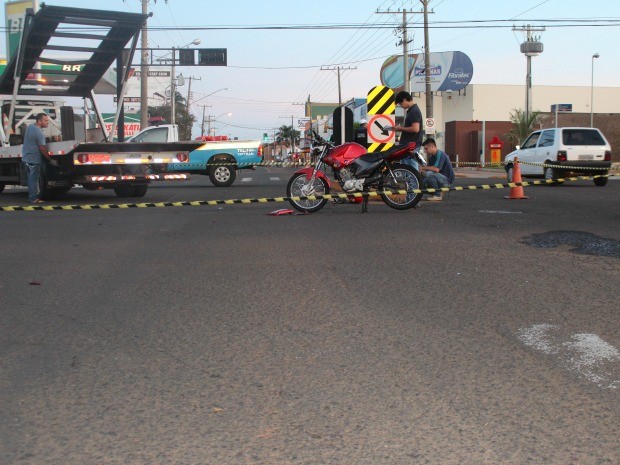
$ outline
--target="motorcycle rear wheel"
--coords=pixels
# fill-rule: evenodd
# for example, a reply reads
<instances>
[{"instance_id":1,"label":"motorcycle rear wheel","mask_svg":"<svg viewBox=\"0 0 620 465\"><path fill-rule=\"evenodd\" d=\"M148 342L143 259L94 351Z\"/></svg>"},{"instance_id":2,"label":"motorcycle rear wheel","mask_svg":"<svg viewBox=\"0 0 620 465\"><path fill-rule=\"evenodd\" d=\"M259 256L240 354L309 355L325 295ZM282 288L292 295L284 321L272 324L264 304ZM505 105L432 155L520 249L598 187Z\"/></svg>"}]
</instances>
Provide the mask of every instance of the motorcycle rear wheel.
<instances>
[{"instance_id":1,"label":"motorcycle rear wheel","mask_svg":"<svg viewBox=\"0 0 620 465\"><path fill-rule=\"evenodd\" d=\"M392 171L397 181L396 185L391 175L386 175L383 180L382 190L387 191L406 191L409 193L403 194L396 193L390 194L379 193L386 205L397 210L405 210L413 207L422 199L422 193L414 193L410 191L421 189L421 178L418 172L412 168L403 164L393 166Z\"/></svg>"},{"instance_id":2,"label":"motorcycle rear wheel","mask_svg":"<svg viewBox=\"0 0 620 465\"><path fill-rule=\"evenodd\" d=\"M317 177L312 181L307 180L306 175L300 173L292 176L287 185L287 194L290 204L297 210L303 212L312 213L317 211L324 207L328 200L324 198L301 200L293 198L295 197L303 197L315 195L325 195L329 194L329 186L326 180Z\"/></svg>"}]
</instances>

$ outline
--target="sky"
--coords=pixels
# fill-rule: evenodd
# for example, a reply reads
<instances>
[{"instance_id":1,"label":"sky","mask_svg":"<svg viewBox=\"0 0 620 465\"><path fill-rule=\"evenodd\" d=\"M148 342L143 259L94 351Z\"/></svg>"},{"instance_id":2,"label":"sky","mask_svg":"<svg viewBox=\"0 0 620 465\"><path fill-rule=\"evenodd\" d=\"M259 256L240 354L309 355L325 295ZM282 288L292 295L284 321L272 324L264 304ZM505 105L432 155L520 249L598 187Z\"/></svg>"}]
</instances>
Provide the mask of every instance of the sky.
<instances>
[{"instance_id":1,"label":"sky","mask_svg":"<svg viewBox=\"0 0 620 465\"><path fill-rule=\"evenodd\" d=\"M177 73L196 78L192 83L192 98L208 106L204 111L214 119L218 134L254 139L304 117L303 102L309 98L315 102L338 102L337 72L320 68L351 68L341 72L342 101L365 97L369 89L380 84L379 71L384 59L403 52L394 29L402 23L402 14L376 14L376 11L421 10L420 0L314 0L307 2L276 0L230 0L226 1L196 0L149 0L148 9L154 15L149 20L149 47L184 47L197 38L202 42L197 48L226 48L228 52L228 67L177 67ZM520 52L519 44L524 41L523 33L511 29L528 24L547 27L539 36L545 51L532 61L533 85L590 86L593 68L595 86L620 86L620 0L591 0L587 2L566 0L430 0L430 52L461 51L472 59L474 72L471 84L504 84L525 85L526 59ZM142 0L90 0L88 8L140 13L142 9ZM424 42L422 14L410 14L409 22L410 53L420 53ZM48 0L47 5L82 7L85 2L73 0ZM198 119L202 119L203 109L196 104L191 109ZM600 54L593 67L593 53ZM187 86L178 89L185 95ZM229 29L208 29L225 26ZM362 29L360 25L376 27ZM462 21L486 21L476 23Z\"/></svg>"}]
</instances>

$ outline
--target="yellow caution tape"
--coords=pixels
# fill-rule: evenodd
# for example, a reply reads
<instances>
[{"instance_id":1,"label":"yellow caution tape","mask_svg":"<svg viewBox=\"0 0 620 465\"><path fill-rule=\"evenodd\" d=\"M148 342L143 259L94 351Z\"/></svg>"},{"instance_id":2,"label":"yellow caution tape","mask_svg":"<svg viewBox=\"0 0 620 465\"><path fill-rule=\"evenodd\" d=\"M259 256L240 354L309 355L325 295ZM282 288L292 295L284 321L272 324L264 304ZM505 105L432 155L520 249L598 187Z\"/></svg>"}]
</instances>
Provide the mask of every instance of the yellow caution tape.
<instances>
[{"instance_id":1,"label":"yellow caution tape","mask_svg":"<svg viewBox=\"0 0 620 465\"><path fill-rule=\"evenodd\" d=\"M429 188L425 189L406 190L361 192L289 197L254 198L240 199L167 202L123 204L61 205L46 205L12 206L0 207L0 211L5 212L30 211L83 210L150 208L227 205L261 203L286 202L292 200L296 201L325 199L330 200L368 197L373 198L384 195L430 194L441 192L476 190L503 189L508 188L559 184L568 181L588 180L616 176L612 174L591 176L581 176L550 180L541 180L516 183L512 182L504 184L500 183L451 187L446 187L438 189Z\"/></svg>"}]
</instances>

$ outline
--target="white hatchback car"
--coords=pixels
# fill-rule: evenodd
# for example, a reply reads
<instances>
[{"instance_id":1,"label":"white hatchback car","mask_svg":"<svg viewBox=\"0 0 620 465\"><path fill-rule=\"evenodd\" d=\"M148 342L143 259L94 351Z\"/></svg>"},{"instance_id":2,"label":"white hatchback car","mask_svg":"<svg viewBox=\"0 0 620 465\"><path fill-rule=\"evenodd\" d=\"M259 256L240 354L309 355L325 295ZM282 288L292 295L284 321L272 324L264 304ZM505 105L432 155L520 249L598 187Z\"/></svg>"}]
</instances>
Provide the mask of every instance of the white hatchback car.
<instances>
[{"instance_id":1,"label":"white hatchback car","mask_svg":"<svg viewBox=\"0 0 620 465\"><path fill-rule=\"evenodd\" d=\"M572 127L556 128L544 129L533 132L525 141L522 146L505 157L505 164L508 180L512 182L513 163L515 158L519 158L522 176L541 177L548 179L555 179L563 177L567 173L594 175L606 174L611 166L611 148L601 131L595 128ZM594 183L598 186L605 186L609 178L594 178Z\"/></svg>"}]
</instances>

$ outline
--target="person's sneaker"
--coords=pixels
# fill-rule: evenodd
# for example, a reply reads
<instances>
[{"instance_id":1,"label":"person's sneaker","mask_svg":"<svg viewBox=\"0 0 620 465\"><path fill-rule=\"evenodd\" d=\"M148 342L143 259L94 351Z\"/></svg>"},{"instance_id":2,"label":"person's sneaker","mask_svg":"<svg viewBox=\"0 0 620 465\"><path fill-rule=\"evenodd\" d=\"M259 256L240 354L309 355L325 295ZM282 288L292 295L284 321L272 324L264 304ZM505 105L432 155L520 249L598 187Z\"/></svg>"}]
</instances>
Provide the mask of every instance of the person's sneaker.
<instances>
[{"instance_id":1,"label":"person's sneaker","mask_svg":"<svg viewBox=\"0 0 620 465\"><path fill-rule=\"evenodd\" d=\"M428 201L442 201L442 196L440 195L434 195L427 198Z\"/></svg>"}]
</instances>

